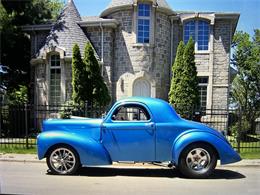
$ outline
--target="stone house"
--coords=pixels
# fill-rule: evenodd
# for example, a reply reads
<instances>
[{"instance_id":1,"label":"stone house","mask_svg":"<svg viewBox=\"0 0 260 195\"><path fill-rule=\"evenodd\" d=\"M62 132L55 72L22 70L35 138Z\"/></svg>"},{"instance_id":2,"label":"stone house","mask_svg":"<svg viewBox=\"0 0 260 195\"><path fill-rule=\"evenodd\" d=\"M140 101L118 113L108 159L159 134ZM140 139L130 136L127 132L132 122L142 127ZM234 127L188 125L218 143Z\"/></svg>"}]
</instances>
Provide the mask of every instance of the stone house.
<instances>
[{"instance_id":1,"label":"stone house","mask_svg":"<svg viewBox=\"0 0 260 195\"><path fill-rule=\"evenodd\" d=\"M187 42L191 35L195 41L195 55L198 74L201 105L203 109L227 108L228 102L230 75L229 65L231 40L236 28L239 17L239 13L199 12L178 12L171 9L165 0L112 0L106 9L98 16L80 16L73 0L68 0L67 4L63 10L58 20L54 23L24 26L23 29L30 35L32 60L31 59L34 100L34 104L41 105L59 104L71 99L72 90L71 76L72 47L76 42L84 53L84 45L89 41L92 45L102 68L102 73L110 90L113 101L128 96L149 96L167 100L170 86L171 74L171 67L174 61L177 47L180 40Z\"/></svg>"}]
</instances>

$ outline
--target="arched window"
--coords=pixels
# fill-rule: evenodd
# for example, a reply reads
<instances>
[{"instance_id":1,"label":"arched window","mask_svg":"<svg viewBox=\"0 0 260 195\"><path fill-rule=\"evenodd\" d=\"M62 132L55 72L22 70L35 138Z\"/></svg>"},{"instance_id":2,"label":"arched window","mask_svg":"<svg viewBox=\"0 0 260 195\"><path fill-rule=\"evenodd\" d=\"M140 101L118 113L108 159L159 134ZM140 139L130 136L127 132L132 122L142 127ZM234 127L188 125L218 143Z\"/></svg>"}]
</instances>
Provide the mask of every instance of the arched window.
<instances>
[{"instance_id":1,"label":"arched window","mask_svg":"<svg viewBox=\"0 0 260 195\"><path fill-rule=\"evenodd\" d=\"M209 40L209 23L205 21L201 20L199 20L198 23L198 37L197 42L198 46L198 50L208 50Z\"/></svg>"},{"instance_id":2,"label":"arched window","mask_svg":"<svg viewBox=\"0 0 260 195\"><path fill-rule=\"evenodd\" d=\"M195 42L196 49L200 51L207 50L209 49L209 30L210 32L209 26L209 22L208 22L204 20L191 20L184 23L184 40L185 44L187 43L190 37L192 37Z\"/></svg>"},{"instance_id":3,"label":"arched window","mask_svg":"<svg viewBox=\"0 0 260 195\"><path fill-rule=\"evenodd\" d=\"M140 3L138 5L137 25L137 42L140 43L149 43L150 41L150 24L151 10L151 6L150 4Z\"/></svg>"},{"instance_id":4,"label":"arched window","mask_svg":"<svg viewBox=\"0 0 260 195\"><path fill-rule=\"evenodd\" d=\"M49 89L50 89L49 93L49 97L50 101L49 100L50 105L59 105L61 102L61 71L60 60L60 56L56 54L52 55L51 54L49 62L50 64L50 82Z\"/></svg>"},{"instance_id":5,"label":"arched window","mask_svg":"<svg viewBox=\"0 0 260 195\"><path fill-rule=\"evenodd\" d=\"M192 37L192 38L195 42L195 21L189 21L185 23L184 30L184 40L185 44L187 43L190 37Z\"/></svg>"}]
</instances>

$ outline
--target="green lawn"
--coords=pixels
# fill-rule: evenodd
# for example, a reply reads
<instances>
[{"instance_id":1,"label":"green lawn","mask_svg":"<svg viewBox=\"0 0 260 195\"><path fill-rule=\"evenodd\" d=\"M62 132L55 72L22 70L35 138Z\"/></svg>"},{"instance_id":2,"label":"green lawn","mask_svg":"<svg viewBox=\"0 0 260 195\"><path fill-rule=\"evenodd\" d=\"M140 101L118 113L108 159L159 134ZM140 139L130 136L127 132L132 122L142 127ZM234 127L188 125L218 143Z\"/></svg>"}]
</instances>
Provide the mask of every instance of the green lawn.
<instances>
[{"instance_id":1,"label":"green lawn","mask_svg":"<svg viewBox=\"0 0 260 195\"><path fill-rule=\"evenodd\" d=\"M240 155L242 159L260 159L260 149L254 149L253 151L249 151L243 150L240 152Z\"/></svg>"},{"instance_id":2,"label":"green lawn","mask_svg":"<svg viewBox=\"0 0 260 195\"><path fill-rule=\"evenodd\" d=\"M243 159L260 159L260 135L247 135L246 140L249 140L247 141L241 141L240 144L240 154ZM233 136L228 136L228 139L233 147L236 149L238 148L238 144Z\"/></svg>"},{"instance_id":3,"label":"green lawn","mask_svg":"<svg viewBox=\"0 0 260 195\"><path fill-rule=\"evenodd\" d=\"M20 138L8 139L7 137L5 140L5 138L1 140L2 142L0 145L0 153L9 153L26 154L36 154L36 139L31 138L29 139L28 140L28 144L29 148L27 150L26 145L26 139Z\"/></svg>"},{"instance_id":4,"label":"green lawn","mask_svg":"<svg viewBox=\"0 0 260 195\"><path fill-rule=\"evenodd\" d=\"M36 154L36 147L32 147L28 149L24 148L26 147L17 146L1 147L0 145L0 153L8 153L23 154Z\"/></svg>"}]
</instances>

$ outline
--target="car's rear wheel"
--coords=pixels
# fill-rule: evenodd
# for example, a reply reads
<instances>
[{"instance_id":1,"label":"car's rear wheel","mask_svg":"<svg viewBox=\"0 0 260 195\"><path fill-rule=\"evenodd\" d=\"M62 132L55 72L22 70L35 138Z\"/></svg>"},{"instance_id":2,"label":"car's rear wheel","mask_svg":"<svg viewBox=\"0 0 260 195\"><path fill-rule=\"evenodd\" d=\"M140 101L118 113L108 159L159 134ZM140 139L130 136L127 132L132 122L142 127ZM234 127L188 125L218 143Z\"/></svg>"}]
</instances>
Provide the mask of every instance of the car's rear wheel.
<instances>
[{"instance_id":1,"label":"car's rear wheel","mask_svg":"<svg viewBox=\"0 0 260 195\"><path fill-rule=\"evenodd\" d=\"M206 178L211 175L214 170L216 166L217 160L217 154L213 147L207 144L203 143L194 143L185 148L182 152L180 156L179 163L178 167L181 173L186 176L192 178Z\"/></svg>"},{"instance_id":2,"label":"car's rear wheel","mask_svg":"<svg viewBox=\"0 0 260 195\"><path fill-rule=\"evenodd\" d=\"M80 165L80 162L79 157L77 153L73 148L68 146L61 145L53 148L48 152L46 160L51 173L61 175L70 175L75 173L78 169Z\"/></svg>"}]
</instances>

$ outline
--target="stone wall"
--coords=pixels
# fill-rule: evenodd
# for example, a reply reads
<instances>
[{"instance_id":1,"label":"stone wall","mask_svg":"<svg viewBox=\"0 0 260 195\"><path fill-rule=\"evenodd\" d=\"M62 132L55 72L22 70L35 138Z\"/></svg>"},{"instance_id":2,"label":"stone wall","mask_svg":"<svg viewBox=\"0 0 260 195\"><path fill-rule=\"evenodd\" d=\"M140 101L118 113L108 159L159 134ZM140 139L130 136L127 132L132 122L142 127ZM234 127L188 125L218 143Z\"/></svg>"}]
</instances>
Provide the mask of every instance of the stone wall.
<instances>
[{"instance_id":1,"label":"stone wall","mask_svg":"<svg viewBox=\"0 0 260 195\"><path fill-rule=\"evenodd\" d=\"M109 17L116 19L119 23L118 27L115 31L115 37L114 50L115 54L114 55L114 76L115 81L118 81L120 76L126 72L134 73L132 62L130 58L130 50L132 46L132 41L133 37L132 32L132 26L133 26L132 22L133 14L132 10L127 10L123 11L120 11L113 14Z\"/></svg>"},{"instance_id":2,"label":"stone wall","mask_svg":"<svg viewBox=\"0 0 260 195\"><path fill-rule=\"evenodd\" d=\"M113 99L113 79L114 81L113 74L113 70L112 72L114 62L113 59L113 54L114 48L113 50L114 44L114 29L109 27L104 27L103 30L103 49L104 47L103 54L103 58L104 56L103 63L103 75L106 83ZM85 32L90 41L97 53L100 58L102 58L102 32L100 27L86 27L88 28L84 29Z\"/></svg>"},{"instance_id":3,"label":"stone wall","mask_svg":"<svg viewBox=\"0 0 260 195\"><path fill-rule=\"evenodd\" d=\"M180 41L181 39L182 41L182 26L180 22L178 21L180 20L173 20L172 23L172 30L171 28L172 34L172 62L173 64L176 56L178 45Z\"/></svg>"},{"instance_id":4,"label":"stone wall","mask_svg":"<svg viewBox=\"0 0 260 195\"><path fill-rule=\"evenodd\" d=\"M161 12L156 13L156 25L154 31L155 29L155 45L154 62L154 66L153 75L156 79L157 84L156 88L156 97L168 100L168 94L170 86L170 82L171 60L171 25L170 20L168 16Z\"/></svg>"},{"instance_id":5,"label":"stone wall","mask_svg":"<svg viewBox=\"0 0 260 195\"><path fill-rule=\"evenodd\" d=\"M34 103L37 105L46 105L48 104L47 100L48 94L48 88L46 79L47 75L46 70L46 65L43 63L39 64L38 63L35 67L35 80L36 84L35 85L35 94Z\"/></svg>"},{"instance_id":6,"label":"stone wall","mask_svg":"<svg viewBox=\"0 0 260 195\"><path fill-rule=\"evenodd\" d=\"M46 80L47 75L46 71L46 67L45 63L41 63L39 64L35 64L33 68L32 67L33 73L32 75L31 73L31 81L34 82L34 89L32 90L34 94L33 103L37 105L44 105L48 104L47 100L48 92L48 88ZM37 31L33 33L30 34L31 44L31 56L33 56L34 57L44 44L49 33L48 29L44 31Z\"/></svg>"},{"instance_id":7,"label":"stone wall","mask_svg":"<svg viewBox=\"0 0 260 195\"><path fill-rule=\"evenodd\" d=\"M143 72L147 75L146 79L151 78L148 82L152 83L154 79L157 86L151 85L156 89L150 89L155 91L154 97L167 99L169 85L170 55L170 42L171 38L170 19L164 14L159 12L157 13L152 12L156 18L151 20L151 29L150 44L140 44L136 42L135 15L134 9L129 10L119 11L110 15L110 17L116 19L120 25L115 31L114 64L114 70L115 80L117 83L116 97L119 99L125 96L132 96L133 81L138 78L138 73ZM122 89L122 84L123 86L126 89ZM152 42L154 37L154 43Z\"/></svg>"},{"instance_id":8,"label":"stone wall","mask_svg":"<svg viewBox=\"0 0 260 195\"><path fill-rule=\"evenodd\" d=\"M201 73L203 72L207 72L207 73L209 72L210 60L210 55L209 53L205 53L201 54L197 53L196 55L195 53L195 61L197 69L197 71Z\"/></svg>"},{"instance_id":9,"label":"stone wall","mask_svg":"<svg viewBox=\"0 0 260 195\"><path fill-rule=\"evenodd\" d=\"M217 108L226 109L228 105L229 85L229 72L230 54L231 32L231 25L229 21L225 20L217 20L215 21L214 30L214 46L213 71L213 96L212 98L213 108Z\"/></svg>"}]
</instances>

